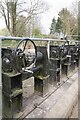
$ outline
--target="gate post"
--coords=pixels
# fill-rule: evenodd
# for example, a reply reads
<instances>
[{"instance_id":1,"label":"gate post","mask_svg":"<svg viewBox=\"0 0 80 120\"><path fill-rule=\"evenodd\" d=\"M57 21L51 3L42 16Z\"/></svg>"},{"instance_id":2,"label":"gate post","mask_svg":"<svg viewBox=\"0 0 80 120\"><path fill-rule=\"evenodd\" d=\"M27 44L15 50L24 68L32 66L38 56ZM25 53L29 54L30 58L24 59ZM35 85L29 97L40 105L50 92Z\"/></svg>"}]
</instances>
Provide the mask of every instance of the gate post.
<instances>
[{"instance_id":1,"label":"gate post","mask_svg":"<svg viewBox=\"0 0 80 120\"><path fill-rule=\"evenodd\" d=\"M37 46L37 51L42 53L43 55L43 57L40 62L40 60L37 60L36 65L37 66L41 64L42 65L42 69L39 71L37 71L39 72L34 75L34 91L40 93L41 96L43 97L47 95L48 94L48 90L49 76L50 76L49 73L49 61L47 51L47 47L41 46Z\"/></svg>"},{"instance_id":2,"label":"gate post","mask_svg":"<svg viewBox=\"0 0 80 120\"><path fill-rule=\"evenodd\" d=\"M16 113L20 111L22 107L22 74L20 73L15 74L11 73L2 73L2 117L5 118L14 118Z\"/></svg>"}]
</instances>

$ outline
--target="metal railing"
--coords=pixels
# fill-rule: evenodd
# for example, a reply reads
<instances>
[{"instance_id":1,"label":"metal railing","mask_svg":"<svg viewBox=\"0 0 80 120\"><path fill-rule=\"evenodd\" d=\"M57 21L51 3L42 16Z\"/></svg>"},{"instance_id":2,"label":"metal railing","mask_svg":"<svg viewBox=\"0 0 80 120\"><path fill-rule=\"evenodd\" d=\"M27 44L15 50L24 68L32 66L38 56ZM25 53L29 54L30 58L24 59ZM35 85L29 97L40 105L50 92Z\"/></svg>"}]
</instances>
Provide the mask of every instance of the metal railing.
<instances>
[{"instance_id":1,"label":"metal railing","mask_svg":"<svg viewBox=\"0 0 80 120\"><path fill-rule=\"evenodd\" d=\"M59 39L51 39L51 38L29 38L29 37L11 37L10 35L9 37L0 36L0 40L22 40L22 39L30 39L34 41L44 41L44 42L47 42L47 52L48 52L48 59L50 54L50 49L49 48L50 48L50 44L51 44L51 42L65 42L66 40L59 40ZM69 44L70 42L75 42L77 43L80 42L80 41L77 40L67 40L67 41L69 41ZM2 44L0 43L0 44ZM1 41L0 41L1 42Z\"/></svg>"},{"instance_id":2,"label":"metal railing","mask_svg":"<svg viewBox=\"0 0 80 120\"><path fill-rule=\"evenodd\" d=\"M15 40L13 39L17 40L26 39L28 38L34 41L63 41L61 42L65 41L67 41L63 39L63 40L56 39L46 38L36 38L24 37L13 37L9 36L9 37L4 36L0 36L0 40L5 40L3 39L8 40ZM79 40L68 40L69 41L73 41L80 42Z\"/></svg>"}]
</instances>

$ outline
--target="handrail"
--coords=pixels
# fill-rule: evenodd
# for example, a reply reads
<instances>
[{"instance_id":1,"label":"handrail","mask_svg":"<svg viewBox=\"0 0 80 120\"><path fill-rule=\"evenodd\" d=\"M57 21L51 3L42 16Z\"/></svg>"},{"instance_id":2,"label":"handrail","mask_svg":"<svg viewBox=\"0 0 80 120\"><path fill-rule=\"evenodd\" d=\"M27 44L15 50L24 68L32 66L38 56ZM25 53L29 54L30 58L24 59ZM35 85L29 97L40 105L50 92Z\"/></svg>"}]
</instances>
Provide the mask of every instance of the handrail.
<instances>
[{"instance_id":1,"label":"handrail","mask_svg":"<svg viewBox=\"0 0 80 120\"><path fill-rule=\"evenodd\" d=\"M50 41L61 42L65 42L66 40L53 39L49 38L36 38L24 37L13 37L9 36L9 37L4 36L0 36L0 40L5 40L3 39L8 40L17 40L28 39L28 38L34 41ZM80 42L79 40L67 40L70 42Z\"/></svg>"}]
</instances>

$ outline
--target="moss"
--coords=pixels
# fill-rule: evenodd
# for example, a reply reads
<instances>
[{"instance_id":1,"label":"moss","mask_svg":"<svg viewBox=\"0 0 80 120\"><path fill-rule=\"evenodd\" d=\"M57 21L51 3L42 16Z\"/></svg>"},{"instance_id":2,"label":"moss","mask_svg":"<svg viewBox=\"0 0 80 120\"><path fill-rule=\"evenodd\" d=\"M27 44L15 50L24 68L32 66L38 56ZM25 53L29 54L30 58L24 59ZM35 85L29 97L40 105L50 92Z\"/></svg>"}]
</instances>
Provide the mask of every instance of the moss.
<instances>
[{"instance_id":1,"label":"moss","mask_svg":"<svg viewBox=\"0 0 80 120\"><path fill-rule=\"evenodd\" d=\"M2 73L8 76L13 77L17 75L22 74L20 73L10 72L8 73L4 72Z\"/></svg>"},{"instance_id":2,"label":"moss","mask_svg":"<svg viewBox=\"0 0 80 120\"><path fill-rule=\"evenodd\" d=\"M48 79L50 75L44 76L39 75L35 75L35 77L40 79L43 80L44 80Z\"/></svg>"},{"instance_id":3,"label":"moss","mask_svg":"<svg viewBox=\"0 0 80 120\"><path fill-rule=\"evenodd\" d=\"M16 88L12 90L12 95L11 93L10 97L16 97L18 95L23 93L23 90L18 88Z\"/></svg>"}]
</instances>

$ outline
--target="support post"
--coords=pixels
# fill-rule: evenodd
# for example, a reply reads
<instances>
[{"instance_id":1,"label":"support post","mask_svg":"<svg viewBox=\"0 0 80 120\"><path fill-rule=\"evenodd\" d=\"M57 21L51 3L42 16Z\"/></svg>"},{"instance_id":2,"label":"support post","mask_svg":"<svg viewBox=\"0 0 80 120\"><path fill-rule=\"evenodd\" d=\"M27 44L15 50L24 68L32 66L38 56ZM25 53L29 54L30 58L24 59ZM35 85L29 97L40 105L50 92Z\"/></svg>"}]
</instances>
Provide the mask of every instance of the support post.
<instances>
[{"instance_id":1,"label":"support post","mask_svg":"<svg viewBox=\"0 0 80 120\"><path fill-rule=\"evenodd\" d=\"M34 80L34 91L40 93L41 96L44 97L48 94L48 87L49 75L45 77L40 78L42 77L38 78L40 77L35 77Z\"/></svg>"},{"instance_id":2,"label":"support post","mask_svg":"<svg viewBox=\"0 0 80 120\"><path fill-rule=\"evenodd\" d=\"M60 60L56 58L50 58L51 66L49 71L50 73L50 81L49 82L51 85L54 84L54 81L59 82L60 82Z\"/></svg>"},{"instance_id":3,"label":"support post","mask_svg":"<svg viewBox=\"0 0 80 120\"><path fill-rule=\"evenodd\" d=\"M6 73L2 73L2 117L5 118L15 118L15 114L21 110L22 106L22 74L18 73L19 74Z\"/></svg>"}]
</instances>

